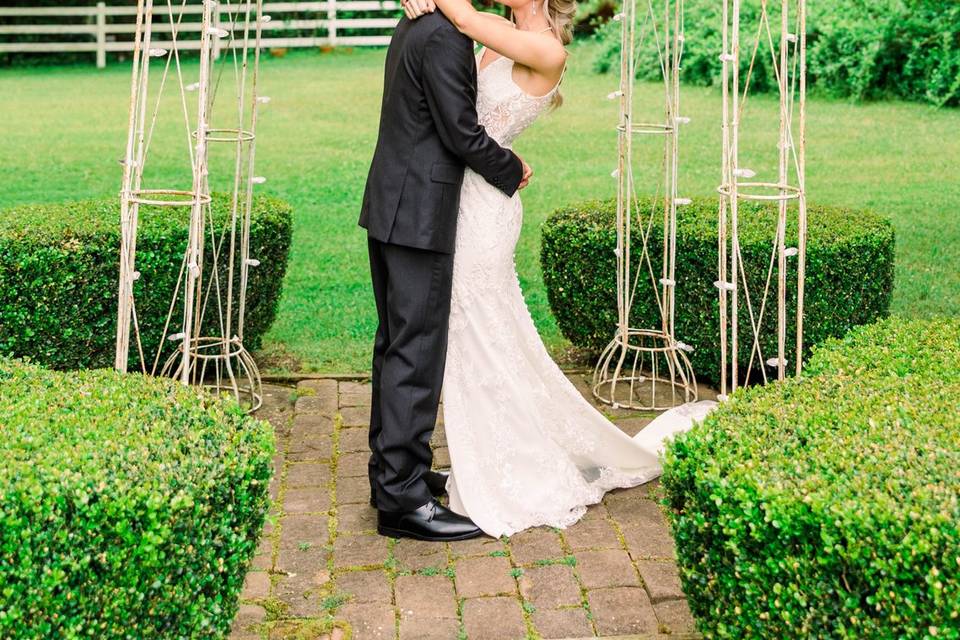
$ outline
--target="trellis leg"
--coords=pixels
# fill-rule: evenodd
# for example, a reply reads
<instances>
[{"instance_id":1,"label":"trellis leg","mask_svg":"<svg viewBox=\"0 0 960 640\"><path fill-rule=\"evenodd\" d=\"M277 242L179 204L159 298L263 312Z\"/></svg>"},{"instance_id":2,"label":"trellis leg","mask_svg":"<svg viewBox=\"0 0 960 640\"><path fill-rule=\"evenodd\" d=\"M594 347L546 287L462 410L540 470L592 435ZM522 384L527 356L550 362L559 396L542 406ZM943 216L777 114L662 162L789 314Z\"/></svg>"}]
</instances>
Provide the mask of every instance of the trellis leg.
<instances>
[{"instance_id":1,"label":"trellis leg","mask_svg":"<svg viewBox=\"0 0 960 640\"><path fill-rule=\"evenodd\" d=\"M257 2L257 9L252 88L251 115L251 132L253 136L249 144L244 214L242 224L241 241L240 284L237 335L239 342L243 340L249 270L253 263L260 264L256 260L252 260L250 256L249 242L253 197L253 181L255 165L256 138L259 104L269 101L268 97L259 95L258 90L259 66L262 32L262 24L264 20L262 2Z\"/></svg>"},{"instance_id":2,"label":"trellis leg","mask_svg":"<svg viewBox=\"0 0 960 640\"><path fill-rule=\"evenodd\" d=\"M631 117L633 84L631 80L634 71L633 52L636 16L636 0L625 0L623 6L621 33L620 121L618 140L618 165L615 173L618 180L616 221L617 231L617 281L618 323L617 330L619 339L625 345L629 339L629 319L628 312L630 292L630 263L629 259L630 211L632 205L627 181L630 170L629 165L629 157L631 153ZM611 387L611 398L615 397L617 384L627 352L623 349L619 354Z\"/></svg>"},{"instance_id":3,"label":"trellis leg","mask_svg":"<svg viewBox=\"0 0 960 640\"><path fill-rule=\"evenodd\" d=\"M205 173L207 169L207 151L209 95L211 52L211 39L218 37L212 24L213 3L205 1L202 21L198 97L198 118L193 173L193 205L191 209L188 242L183 324L182 360L180 372L181 383L190 384L191 364L191 351L194 346L194 317L197 300L197 285L201 272L201 244L203 240L203 203L202 195L205 183Z\"/></svg>"},{"instance_id":4,"label":"trellis leg","mask_svg":"<svg viewBox=\"0 0 960 640\"><path fill-rule=\"evenodd\" d=\"M731 389L736 392L739 382L739 329L738 325L739 305L739 242L738 171L739 167L740 71L740 0L733 0L732 33L731 40L733 63L732 78L732 103L729 115L732 119L728 165L729 171L729 198L731 233L729 282L732 304L730 311L731 331Z\"/></svg>"},{"instance_id":5,"label":"trellis leg","mask_svg":"<svg viewBox=\"0 0 960 640\"><path fill-rule=\"evenodd\" d=\"M680 105L680 65L684 38L682 25L683 15L683 0L675 0L673 21L674 53L671 62L671 67L673 118L673 128L671 159L672 165L671 194L669 232L669 268L666 275L669 292L667 308L668 322L667 331L670 336L676 336L675 310L676 304L676 276L677 222L679 195L680 133L680 127L682 119Z\"/></svg>"},{"instance_id":6,"label":"trellis leg","mask_svg":"<svg viewBox=\"0 0 960 640\"><path fill-rule=\"evenodd\" d=\"M727 309L728 295L725 283L728 281L727 266L727 208L729 199L721 194L718 221L718 271L719 279L716 283L718 290L721 365L720 376L720 399L726 399L728 392L727 367L728 351L728 320ZM729 99L729 0L723 0L722 15L722 50L721 54L722 68L722 147L721 184L730 184L729 152L730 142Z\"/></svg>"},{"instance_id":7,"label":"trellis leg","mask_svg":"<svg viewBox=\"0 0 960 640\"><path fill-rule=\"evenodd\" d=\"M669 133L664 136L664 151L663 182L665 186L663 200L663 226L664 240L662 248L660 289L661 307L664 311L661 318L661 331L668 333L669 309L669 292L668 281L670 244L668 235L675 196L675 183L673 176L677 129L675 108L672 103L673 99L672 82L674 65L673 61L674 41L670 36L671 14L670 0L665 0L663 8L664 32L663 78L665 111L664 122L673 125Z\"/></svg>"},{"instance_id":8,"label":"trellis leg","mask_svg":"<svg viewBox=\"0 0 960 640\"><path fill-rule=\"evenodd\" d=\"M233 337L233 309L234 275L236 266L236 253L238 214L245 218L240 210L240 193L244 154L243 130L245 121L245 103L247 72L249 49L249 29L245 27L243 36L242 57L238 81L237 98L237 137L234 147L234 170L229 233L229 249L227 267L227 288L225 317L221 321L222 341L220 347L225 370L229 378L231 390L237 398L240 392L232 364L232 351L235 344ZM244 25L249 26L251 4L245 6ZM238 8L231 21L235 24L241 8ZM219 391L221 384L219 370L216 384ZM254 140L249 140L252 145ZM236 49L234 46L234 58Z\"/></svg>"},{"instance_id":9,"label":"trellis leg","mask_svg":"<svg viewBox=\"0 0 960 640\"><path fill-rule=\"evenodd\" d=\"M788 73L789 0L781 0L781 29L778 83L780 92L780 117L778 182L781 187L780 191L781 199L778 204L777 249L778 271L777 310L778 315L777 334L777 376L780 381L785 378L786 352L786 264L785 245L788 202L786 198L788 194L785 188L787 184L787 167L789 147Z\"/></svg>"},{"instance_id":10,"label":"trellis leg","mask_svg":"<svg viewBox=\"0 0 960 640\"><path fill-rule=\"evenodd\" d=\"M806 0L798 0L798 26L799 86L799 126L797 148L798 182L800 191L798 202L798 248L797 285L795 374L800 375L802 366L803 346L804 297L806 265L807 231L807 207L805 177L806 123L806 93L807 89L806 74L807 65L806 58Z\"/></svg>"},{"instance_id":11,"label":"trellis leg","mask_svg":"<svg viewBox=\"0 0 960 640\"><path fill-rule=\"evenodd\" d=\"M141 45L145 41L148 48L152 17L152 0L139 0L133 54L127 142L124 163L121 193L121 236L116 347L115 352L115 369L125 373L128 367L130 334L130 327L133 311L133 286L135 270L135 241L137 230L137 203L131 202L131 193L141 171L140 164L135 159L138 130L142 134L142 119L141 112L145 90L146 72L141 66L142 61L148 61L149 57ZM142 65L148 70L148 64Z\"/></svg>"}]
</instances>

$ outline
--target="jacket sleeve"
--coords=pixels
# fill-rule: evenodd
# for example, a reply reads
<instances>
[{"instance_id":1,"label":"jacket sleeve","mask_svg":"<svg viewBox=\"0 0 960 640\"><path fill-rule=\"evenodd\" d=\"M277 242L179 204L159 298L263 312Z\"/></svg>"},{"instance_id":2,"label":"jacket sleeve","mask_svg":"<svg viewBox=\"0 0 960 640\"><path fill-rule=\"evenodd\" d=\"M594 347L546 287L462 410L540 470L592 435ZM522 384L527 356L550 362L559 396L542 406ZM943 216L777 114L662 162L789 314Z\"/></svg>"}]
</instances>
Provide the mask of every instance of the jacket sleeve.
<instances>
[{"instance_id":1,"label":"jacket sleeve","mask_svg":"<svg viewBox=\"0 0 960 640\"><path fill-rule=\"evenodd\" d=\"M522 162L513 152L502 147L490 137L479 123L476 108L476 68L469 40L445 29L438 29L431 36L425 47L422 62L422 81L429 109L435 121L442 143L488 182L509 196L516 192L522 179Z\"/></svg>"}]
</instances>

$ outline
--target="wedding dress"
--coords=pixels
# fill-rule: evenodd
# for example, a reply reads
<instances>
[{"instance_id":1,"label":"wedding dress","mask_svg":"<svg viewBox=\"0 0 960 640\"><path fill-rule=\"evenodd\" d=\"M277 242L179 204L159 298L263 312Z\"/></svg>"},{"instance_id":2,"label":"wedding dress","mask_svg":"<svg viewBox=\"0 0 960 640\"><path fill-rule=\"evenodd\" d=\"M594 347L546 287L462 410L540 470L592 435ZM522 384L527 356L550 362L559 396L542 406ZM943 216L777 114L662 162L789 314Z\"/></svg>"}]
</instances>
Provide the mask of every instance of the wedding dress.
<instances>
[{"instance_id":1,"label":"wedding dress","mask_svg":"<svg viewBox=\"0 0 960 640\"><path fill-rule=\"evenodd\" d=\"M573 524L610 489L639 485L661 475L658 454L665 439L704 415L711 403L698 403L668 412L631 439L586 401L549 356L539 336L523 298L514 263L514 250L521 230L522 208L518 194L508 197L467 168L462 187L456 241L447 357L443 387L443 414L452 467L447 486L452 510L469 517L486 533L497 538L540 524L563 528ZM478 71L478 115L488 134L507 147L549 107L557 88L542 96L527 95L512 79L513 61L500 56Z\"/></svg>"}]
</instances>

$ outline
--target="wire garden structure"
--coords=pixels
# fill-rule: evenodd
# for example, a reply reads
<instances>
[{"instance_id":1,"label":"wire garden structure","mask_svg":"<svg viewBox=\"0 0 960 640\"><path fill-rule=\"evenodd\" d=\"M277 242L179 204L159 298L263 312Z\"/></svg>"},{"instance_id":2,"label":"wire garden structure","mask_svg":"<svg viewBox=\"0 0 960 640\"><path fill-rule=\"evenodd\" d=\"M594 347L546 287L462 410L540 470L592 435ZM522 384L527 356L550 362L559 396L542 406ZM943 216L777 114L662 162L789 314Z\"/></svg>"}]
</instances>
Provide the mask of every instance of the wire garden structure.
<instances>
[{"instance_id":1,"label":"wire garden structure","mask_svg":"<svg viewBox=\"0 0 960 640\"><path fill-rule=\"evenodd\" d=\"M721 356L720 397L721 401L743 381L761 378L765 382L775 373L776 379L783 380L790 365L798 375L802 365L807 222L805 179L806 82L806 0L762 0L754 37L748 41L747 57L742 46L741 0L723 0L722 52L723 140L722 176L718 228L719 247L718 277ZM776 150L776 180L756 181L757 171L744 165L741 150L747 100L758 55L765 55L768 49L779 95L779 127ZM740 201L751 201L776 205L777 222L768 267L762 282L749 282L739 243ZM777 331L777 355L763 353L760 337L772 297L776 299ZM745 369L740 368L741 328L746 319L749 355ZM794 286L795 310L792 327L788 329L788 282ZM786 247L787 227L795 218L798 241L797 246ZM790 278L791 267L796 275Z\"/></svg>"},{"instance_id":2,"label":"wire garden structure","mask_svg":"<svg viewBox=\"0 0 960 640\"><path fill-rule=\"evenodd\" d=\"M620 114L618 129L618 166L612 175L618 179L616 226L618 243L616 248L618 325L615 336L602 353L595 367L592 390L596 399L615 408L655 410L667 409L697 399L696 378L686 353L693 349L675 338L676 236L677 208L689 204L690 200L679 196L678 183L680 130L689 120L680 113L679 73L684 44L683 21L683 0L664 0L656 8L653 0L624 0L622 13L614 17L621 22L621 46L620 88L608 97L619 100ZM644 46L656 46L664 90L664 121L652 123L636 121L634 88L638 61ZM662 195L655 196L652 207L643 207L637 194L634 166L636 137L659 137L663 140ZM660 322L657 327L637 328L631 326L631 314L637 294L655 295ZM654 250L661 256L660 268L656 270L652 260ZM638 248L640 253L635 273L631 256ZM640 247L634 247L634 227L639 231ZM638 12L638 1L644 4L642 12ZM660 226L659 233L653 233L654 225Z\"/></svg>"},{"instance_id":3,"label":"wire garden structure","mask_svg":"<svg viewBox=\"0 0 960 640\"><path fill-rule=\"evenodd\" d=\"M126 372L132 361L143 373L176 377L184 384L202 385L215 393L228 392L252 411L262 404L261 374L242 342L249 270L260 263L250 255L250 220L254 186L266 180L254 174L257 110L270 99L257 93L261 28L270 18L263 14L262 0L234 5L203 0L200 29L199 72L195 81L189 82L181 65L178 33L196 30L196 23L183 23L187 1L158 3L149 0L138 0L128 129L121 195L121 244L115 369ZM144 215L161 215L168 207L189 209L188 235L184 255L156 351L146 354L138 321L135 288L152 285L140 277L136 262L137 225L142 206L151 208ZM144 173L158 121L164 90L173 84L183 119L191 180L190 188L145 188ZM216 217L212 211L210 153L213 145L222 146L226 157L222 179L229 198L229 215ZM215 117L228 119L221 128L212 124L217 93L225 76L235 85L235 101ZM155 12L158 19L169 20L169 49L151 45ZM151 66L163 66L160 78L151 80ZM224 42L230 44L227 55L218 56Z\"/></svg>"}]
</instances>

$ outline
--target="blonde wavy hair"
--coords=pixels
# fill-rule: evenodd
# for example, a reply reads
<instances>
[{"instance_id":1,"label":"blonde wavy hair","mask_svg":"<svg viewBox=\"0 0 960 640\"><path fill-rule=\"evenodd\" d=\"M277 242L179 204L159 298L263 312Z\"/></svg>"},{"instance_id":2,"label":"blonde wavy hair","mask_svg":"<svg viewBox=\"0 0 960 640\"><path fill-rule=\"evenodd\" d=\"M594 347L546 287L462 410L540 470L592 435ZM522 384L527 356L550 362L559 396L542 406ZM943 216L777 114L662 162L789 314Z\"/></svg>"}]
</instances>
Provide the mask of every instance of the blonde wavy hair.
<instances>
[{"instance_id":1,"label":"blonde wavy hair","mask_svg":"<svg viewBox=\"0 0 960 640\"><path fill-rule=\"evenodd\" d=\"M577 0L545 0L547 11L546 16L551 29L565 47L573 41L574 19L577 8ZM558 87L551 102L551 109L559 108L563 102L563 96Z\"/></svg>"},{"instance_id":2,"label":"blonde wavy hair","mask_svg":"<svg viewBox=\"0 0 960 640\"><path fill-rule=\"evenodd\" d=\"M549 25L554 34L561 42L565 46L571 43L573 39L574 22L577 6L577 0L532 0L536 2L541 2L546 9L546 17ZM554 93L551 105L554 110L563 104L563 97L559 90ZM509 16L510 20L516 22L511 11Z\"/></svg>"},{"instance_id":3,"label":"blonde wavy hair","mask_svg":"<svg viewBox=\"0 0 960 640\"><path fill-rule=\"evenodd\" d=\"M577 8L577 4L576 0L546 0L547 12L547 19L554 33L563 44L565 46L571 43L573 39L574 24L573 23Z\"/></svg>"}]
</instances>

